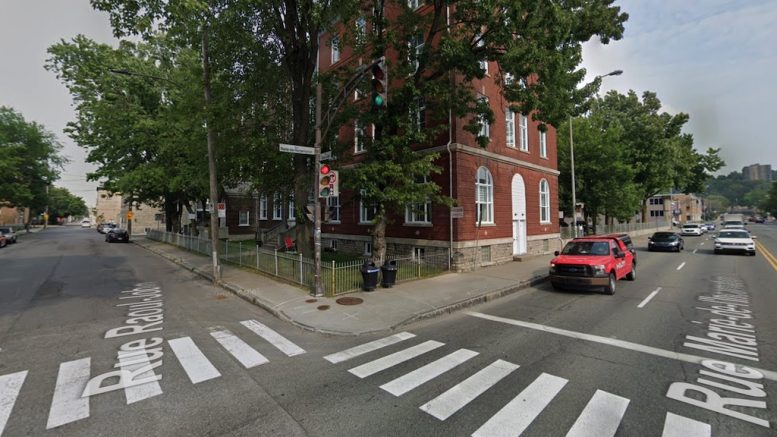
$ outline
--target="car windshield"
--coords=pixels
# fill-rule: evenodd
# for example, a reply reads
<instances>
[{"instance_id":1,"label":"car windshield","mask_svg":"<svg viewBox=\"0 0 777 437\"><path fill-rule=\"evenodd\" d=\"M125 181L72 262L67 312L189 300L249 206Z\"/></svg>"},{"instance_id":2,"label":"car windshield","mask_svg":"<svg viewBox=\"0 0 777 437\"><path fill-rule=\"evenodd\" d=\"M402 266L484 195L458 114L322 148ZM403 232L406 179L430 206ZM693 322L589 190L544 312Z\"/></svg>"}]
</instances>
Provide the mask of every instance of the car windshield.
<instances>
[{"instance_id":1,"label":"car windshield","mask_svg":"<svg viewBox=\"0 0 777 437\"><path fill-rule=\"evenodd\" d=\"M692 224L694 225L683 225L683 228L688 229L692 229L697 228L700 226L698 225Z\"/></svg>"},{"instance_id":2,"label":"car windshield","mask_svg":"<svg viewBox=\"0 0 777 437\"><path fill-rule=\"evenodd\" d=\"M0 232L6 233L10 233L11 229L6 227L0 227Z\"/></svg>"},{"instance_id":3,"label":"car windshield","mask_svg":"<svg viewBox=\"0 0 777 437\"><path fill-rule=\"evenodd\" d=\"M586 255L607 256L609 253L609 243L603 242L574 241L567 244L563 249L562 254L567 255Z\"/></svg>"},{"instance_id":4,"label":"car windshield","mask_svg":"<svg viewBox=\"0 0 777 437\"><path fill-rule=\"evenodd\" d=\"M749 233L744 231L723 231L719 234L719 238L745 238L749 239L750 237Z\"/></svg>"},{"instance_id":5,"label":"car windshield","mask_svg":"<svg viewBox=\"0 0 777 437\"><path fill-rule=\"evenodd\" d=\"M652 236L652 240L657 241L673 241L677 239L677 236L673 233L656 233Z\"/></svg>"}]
</instances>

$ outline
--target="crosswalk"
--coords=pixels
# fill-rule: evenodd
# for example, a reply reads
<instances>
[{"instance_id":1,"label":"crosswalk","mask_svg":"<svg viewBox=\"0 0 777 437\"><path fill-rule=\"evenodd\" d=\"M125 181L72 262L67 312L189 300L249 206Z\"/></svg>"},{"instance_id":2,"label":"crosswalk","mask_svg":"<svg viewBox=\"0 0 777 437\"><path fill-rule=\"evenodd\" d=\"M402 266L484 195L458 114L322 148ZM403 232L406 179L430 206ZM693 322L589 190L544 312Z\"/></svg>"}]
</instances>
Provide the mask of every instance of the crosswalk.
<instances>
[{"instance_id":1,"label":"crosswalk","mask_svg":"<svg viewBox=\"0 0 777 437\"><path fill-rule=\"evenodd\" d=\"M90 393L88 387L93 378L91 356L60 363L47 418L46 430L52 429L90 417L90 400L94 395L105 392L104 387ZM241 321L238 329L246 328L242 332L234 333L228 329L218 326L209 328L209 335L225 352L247 370L268 363L269 359L251 346L256 335L289 357L299 356L307 352L267 326L255 320ZM162 386L150 363L162 358L162 352L148 351L148 354L119 352L118 370L110 373L120 374L121 370L134 371L133 380L149 381L139 384L129 382L118 387L123 390L128 405L163 394ZM202 344L198 346L193 338L186 336L165 340L172 354L193 385L222 377L222 373L203 352ZM0 376L0 436L2 436L18 398L22 393L30 372L26 370Z\"/></svg>"},{"instance_id":2,"label":"crosswalk","mask_svg":"<svg viewBox=\"0 0 777 437\"><path fill-rule=\"evenodd\" d=\"M471 435L479 437L518 436L529 428L570 382L563 377L542 373L474 431ZM437 396L421 405L419 409L441 421L445 421L519 369L519 365L498 358ZM567 437L582 437L587 436L606 437L615 435L629 406L629 399L601 390L596 390L567 433ZM398 377L379 387L393 395L399 397L425 384L468 361L476 359L479 353L466 349L458 349L453 352ZM408 362L434 350L441 350L446 344L433 340L427 340L350 368L348 372L360 378L365 379L403 363ZM331 363L339 364L378 352L382 349L415 338L415 334L403 332L323 357ZM667 412L661 437L709 437L713 434L709 424Z\"/></svg>"}]
</instances>

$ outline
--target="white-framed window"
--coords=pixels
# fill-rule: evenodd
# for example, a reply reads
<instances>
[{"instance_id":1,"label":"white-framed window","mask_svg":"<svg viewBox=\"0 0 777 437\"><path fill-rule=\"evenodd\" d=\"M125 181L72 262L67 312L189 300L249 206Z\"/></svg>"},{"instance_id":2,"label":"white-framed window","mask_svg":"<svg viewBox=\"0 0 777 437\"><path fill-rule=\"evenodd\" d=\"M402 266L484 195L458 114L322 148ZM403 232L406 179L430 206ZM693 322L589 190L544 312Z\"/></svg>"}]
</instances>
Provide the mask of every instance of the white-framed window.
<instances>
[{"instance_id":1,"label":"white-framed window","mask_svg":"<svg viewBox=\"0 0 777 437\"><path fill-rule=\"evenodd\" d=\"M366 151L365 134L364 126L359 126L358 122L355 122L354 126L354 153L361 153ZM367 132L370 136L370 138L374 140L375 130L374 124L370 124Z\"/></svg>"},{"instance_id":2,"label":"white-framed window","mask_svg":"<svg viewBox=\"0 0 777 437\"><path fill-rule=\"evenodd\" d=\"M413 10L417 9L422 5L421 0L408 0L408 7Z\"/></svg>"},{"instance_id":3,"label":"white-framed window","mask_svg":"<svg viewBox=\"0 0 777 437\"><path fill-rule=\"evenodd\" d=\"M281 193L275 193L273 197L273 220L282 220L283 205Z\"/></svg>"},{"instance_id":4,"label":"white-framed window","mask_svg":"<svg viewBox=\"0 0 777 437\"><path fill-rule=\"evenodd\" d=\"M295 201L294 199L293 194L289 196L288 203L288 221L296 221L295 206Z\"/></svg>"},{"instance_id":5,"label":"white-framed window","mask_svg":"<svg viewBox=\"0 0 777 437\"><path fill-rule=\"evenodd\" d=\"M356 40L357 45L362 45L366 41L367 29L367 20L363 17L358 17L355 22Z\"/></svg>"},{"instance_id":6,"label":"white-framed window","mask_svg":"<svg viewBox=\"0 0 777 437\"><path fill-rule=\"evenodd\" d=\"M523 114L519 114L519 124L520 146L520 151L529 151L528 132L528 117Z\"/></svg>"},{"instance_id":7,"label":"white-framed window","mask_svg":"<svg viewBox=\"0 0 777 437\"><path fill-rule=\"evenodd\" d=\"M365 242L364 245L364 250L363 255L366 256L371 256L372 254L372 243L370 242Z\"/></svg>"},{"instance_id":8,"label":"white-framed window","mask_svg":"<svg viewBox=\"0 0 777 437\"><path fill-rule=\"evenodd\" d=\"M331 41L331 64L333 64L339 61L340 59L340 42L338 38L333 38Z\"/></svg>"},{"instance_id":9,"label":"white-framed window","mask_svg":"<svg viewBox=\"0 0 777 437\"><path fill-rule=\"evenodd\" d=\"M250 226L250 211L246 210L240 210L239 213L239 221L238 226Z\"/></svg>"},{"instance_id":10,"label":"white-framed window","mask_svg":"<svg viewBox=\"0 0 777 437\"><path fill-rule=\"evenodd\" d=\"M480 127L479 136L491 139L490 138L490 126L487 118L486 119L485 115L479 117L479 121ZM487 103L489 99L486 97L480 97L481 100Z\"/></svg>"},{"instance_id":11,"label":"white-framed window","mask_svg":"<svg viewBox=\"0 0 777 437\"><path fill-rule=\"evenodd\" d=\"M409 58L408 60L413 63L414 68L414 72L418 70L419 64L419 59L423 53L424 47L424 39L423 34L419 33L412 36L411 37L408 43L409 49L408 54Z\"/></svg>"},{"instance_id":12,"label":"white-framed window","mask_svg":"<svg viewBox=\"0 0 777 437\"><path fill-rule=\"evenodd\" d=\"M416 121L415 119L417 130L422 131L426 126L426 101L424 97L419 97L416 101L416 110L415 115Z\"/></svg>"},{"instance_id":13,"label":"white-framed window","mask_svg":"<svg viewBox=\"0 0 777 437\"><path fill-rule=\"evenodd\" d=\"M258 215L259 215L258 219L261 220L267 220L268 214L268 200L266 195L261 195L259 201L259 208Z\"/></svg>"},{"instance_id":14,"label":"white-framed window","mask_svg":"<svg viewBox=\"0 0 777 437\"><path fill-rule=\"evenodd\" d=\"M425 248L421 247L414 247L413 250L413 260L420 261L424 259L425 257Z\"/></svg>"},{"instance_id":15,"label":"white-framed window","mask_svg":"<svg viewBox=\"0 0 777 437\"><path fill-rule=\"evenodd\" d=\"M550 223L550 191L548 181L542 178L539 185L540 209L540 223Z\"/></svg>"},{"instance_id":16,"label":"white-framed window","mask_svg":"<svg viewBox=\"0 0 777 437\"><path fill-rule=\"evenodd\" d=\"M341 222L341 208L340 203L339 196L331 196L327 198L327 206L329 209L329 218L328 222Z\"/></svg>"},{"instance_id":17,"label":"white-framed window","mask_svg":"<svg viewBox=\"0 0 777 437\"><path fill-rule=\"evenodd\" d=\"M516 148L515 137L515 113L511 109L507 108L505 112L505 120L506 142L506 146L512 148Z\"/></svg>"},{"instance_id":18,"label":"white-framed window","mask_svg":"<svg viewBox=\"0 0 777 437\"><path fill-rule=\"evenodd\" d=\"M539 131L539 139L540 157L543 158L547 158L547 132L545 131Z\"/></svg>"},{"instance_id":19,"label":"white-framed window","mask_svg":"<svg viewBox=\"0 0 777 437\"><path fill-rule=\"evenodd\" d=\"M338 240L334 239L333 239L329 241L329 246L333 251L337 251L338 247Z\"/></svg>"},{"instance_id":20,"label":"white-framed window","mask_svg":"<svg viewBox=\"0 0 777 437\"><path fill-rule=\"evenodd\" d=\"M514 76L512 73L506 72L505 72L503 76L503 81L504 85L508 86L511 85L514 81Z\"/></svg>"},{"instance_id":21,"label":"white-framed window","mask_svg":"<svg viewBox=\"0 0 777 437\"><path fill-rule=\"evenodd\" d=\"M405 218L405 223L410 224L431 224L431 201L429 200L422 203L410 203L406 205ZM425 177L417 183L427 183L427 178Z\"/></svg>"},{"instance_id":22,"label":"white-framed window","mask_svg":"<svg viewBox=\"0 0 777 437\"><path fill-rule=\"evenodd\" d=\"M493 215L493 180L490 171L485 167L480 167L477 172L476 179L476 211L477 209L476 223L490 224L494 224Z\"/></svg>"},{"instance_id":23,"label":"white-framed window","mask_svg":"<svg viewBox=\"0 0 777 437\"><path fill-rule=\"evenodd\" d=\"M360 207L359 222L363 224L366 223L372 223L375 217L377 210L376 204L371 204L367 203L364 199L360 199Z\"/></svg>"},{"instance_id":24,"label":"white-framed window","mask_svg":"<svg viewBox=\"0 0 777 437\"><path fill-rule=\"evenodd\" d=\"M484 59L479 61L479 65L481 70L483 70L486 75L489 73L488 66L488 59ZM477 38L476 47L481 48L485 46L485 42L482 35L481 36L480 34L475 37Z\"/></svg>"}]
</instances>

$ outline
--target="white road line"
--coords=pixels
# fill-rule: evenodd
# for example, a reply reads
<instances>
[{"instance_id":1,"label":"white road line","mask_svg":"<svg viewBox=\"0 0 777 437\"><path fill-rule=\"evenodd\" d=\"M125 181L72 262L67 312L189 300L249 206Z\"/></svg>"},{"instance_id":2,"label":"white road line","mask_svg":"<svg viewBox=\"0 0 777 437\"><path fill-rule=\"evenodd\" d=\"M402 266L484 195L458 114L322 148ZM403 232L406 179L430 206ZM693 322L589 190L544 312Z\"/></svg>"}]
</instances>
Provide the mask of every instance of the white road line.
<instances>
[{"instance_id":1,"label":"white road line","mask_svg":"<svg viewBox=\"0 0 777 437\"><path fill-rule=\"evenodd\" d=\"M597 390L567 434L567 437L577 437L594 436L601 437L614 436L629 404L630 400L601 390Z\"/></svg>"},{"instance_id":2,"label":"white road line","mask_svg":"<svg viewBox=\"0 0 777 437\"><path fill-rule=\"evenodd\" d=\"M440 347L445 344L431 340L420 344L397 352L348 370L349 372L361 378L364 378L401 363Z\"/></svg>"},{"instance_id":3,"label":"white road line","mask_svg":"<svg viewBox=\"0 0 777 437\"><path fill-rule=\"evenodd\" d=\"M334 364L352 359L359 356L402 341L416 336L414 334L407 332L402 332L390 336L367 343L336 353L325 356L324 359Z\"/></svg>"},{"instance_id":4,"label":"white road line","mask_svg":"<svg viewBox=\"0 0 777 437\"><path fill-rule=\"evenodd\" d=\"M227 330L215 330L210 334L236 359L246 368L251 368L269 362L269 360L242 340Z\"/></svg>"},{"instance_id":5,"label":"white road line","mask_svg":"<svg viewBox=\"0 0 777 437\"><path fill-rule=\"evenodd\" d=\"M682 269L686 264L686 262L681 263L679 266L678 266L676 270L678 270L678 271Z\"/></svg>"},{"instance_id":6,"label":"white road line","mask_svg":"<svg viewBox=\"0 0 777 437\"><path fill-rule=\"evenodd\" d=\"M643 308L654 296L658 294L658 292L663 288L659 287L655 290L642 301L638 306L638 308Z\"/></svg>"},{"instance_id":7,"label":"white road line","mask_svg":"<svg viewBox=\"0 0 777 437\"><path fill-rule=\"evenodd\" d=\"M48 418L46 429L50 429L85 418L89 417L90 413L89 397L81 397L90 378L91 358L87 358L61 363L60 365Z\"/></svg>"},{"instance_id":8,"label":"white road line","mask_svg":"<svg viewBox=\"0 0 777 437\"><path fill-rule=\"evenodd\" d=\"M255 320L249 320L247 321L242 321L241 324L261 337L283 352L289 357L304 354L305 350L301 348L275 331Z\"/></svg>"},{"instance_id":9,"label":"white road line","mask_svg":"<svg viewBox=\"0 0 777 437\"><path fill-rule=\"evenodd\" d=\"M216 378L221 376L220 372L211 363L196 345L190 337L185 337L168 340L171 349L189 378L193 384Z\"/></svg>"},{"instance_id":10,"label":"white road line","mask_svg":"<svg viewBox=\"0 0 777 437\"><path fill-rule=\"evenodd\" d=\"M124 387L126 400L128 405L152 397L163 394L163 392L157 380L154 380L147 383L131 386ZM125 353L119 351L119 365L122 370L128 370L134 372L151 364L146 353L137 354L133 352ZM148 378L152 378L155 374L153 369L138 374L133 377L134 380L142 380Z\"/></svg>"},{"instance_id":11,"label":"white road line","mask_svg":"<svg viewBox=\"0 0 777 437\"><path fill-rule=\"evenodd\" d=\"M515 370L519 368L518 365L499 359L437 397L429 402L421 406L420 409L440 420L445 420Z\"/></svg>"},{"instance_id":12,"label":"white road line","mask_svg":"<svg viewBox=\"0 0 777 437\"><path fill-rule=\"evenodd\" d=\"M471 435L475 437L486 436L492 437L507 436L518 436L528 427L568 382L566 379L543 373L519 394Z\"/></svg>"},{"instance_id":13,"label":"white road line","mask_svg":"<svg viewBox=\"0 0 777 437\"><path fill-rule=\"evenodd\" d=\"M699 364L704 360L709 360L710 358L689 354L676 352L639 344L617 339L572 331L567 330L544 325L499 317L476 312L465 312L471 316L521 327L588 341L607 345L666 358L673 359L690 363ZM777 381L777 372L751 366L747 366L752 369L761 372L765 378L773 381Z\"/></svg>"},{"instance_id":14,"label":"white road line","mask_svg":"<svg viewBox=\"0 0 777 437\"><path fill-rule=\"evenodd\" d=\"M709 424L690 419L668 412L667 411L662 437L711 437L711 427Z\"/></svg>"},{"instance_id":15,"label":"white road line","mask_svg":"<svg viewBox=\"0 0 777 437\"><path fill-rule=\"evenodd\" d=\"M698 245L701 246L705 245L704 244L704 242L702 242Z\"/></svg>"},{"instance_id":16,"label":"white road line","mask_svg":"<svg viewBox=\"0 0 777 437\"><path fill-rule=\"evenodd\" d=\"M383 390L387 391L395 396L400 396L448 371L478 355L478 352L465 349L460 349L450 354L380 386Z\"/></svg>"},{"instance_id":17,"label":"white road line","mask_svg":"<svg viewBox=\"0 0 777 437\"><path fill-rule=\"evenodd\" d=\"M6 375L0 376L0 434L1 436L9 418L17 397L28 373L28 371L22 371Z\"/></svg>"},{"instance_id":18,"label":"white road line","mask_svg":"<svg viewBox=\"0 0 777 437\"><path fill-rule=\"evenodd\" d=\"M695 254L697 253L698 249L694 249L692 253Z\"/></svg>"}]
</instances>

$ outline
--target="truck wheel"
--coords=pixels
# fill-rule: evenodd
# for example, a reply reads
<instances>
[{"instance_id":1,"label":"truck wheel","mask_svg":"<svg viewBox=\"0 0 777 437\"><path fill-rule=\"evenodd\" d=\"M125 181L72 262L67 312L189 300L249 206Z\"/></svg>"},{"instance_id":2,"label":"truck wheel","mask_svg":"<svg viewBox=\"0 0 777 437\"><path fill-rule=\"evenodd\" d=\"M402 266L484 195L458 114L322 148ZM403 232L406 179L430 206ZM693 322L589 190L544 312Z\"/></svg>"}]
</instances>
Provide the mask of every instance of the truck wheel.
<instances>
[{"instance_id":1,"label":"truck wheel","mask_svg":"<svg viewBox=\"0 0 777 437\"><path fill-rule=\"evenodd\" d=\"M604 287L604 293L609 295L613 295L615 293L616 283L616 278L614 273L610 273L608 285Z\"/></svg>"},{"instance_id":2,"label":"truck wheel","mask_svg":"<svg viewBox=\"0 0 777 437\"><path fill-rule=\"evenodd\" d=\"M636 270L636 263L634 263L633 265L632 263L632 268L631 272L626 275L626 279L630 281L634 281L636 278L637 273Z\"/></svg>"}]
</instances>

